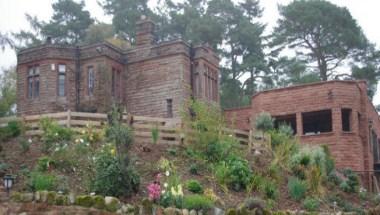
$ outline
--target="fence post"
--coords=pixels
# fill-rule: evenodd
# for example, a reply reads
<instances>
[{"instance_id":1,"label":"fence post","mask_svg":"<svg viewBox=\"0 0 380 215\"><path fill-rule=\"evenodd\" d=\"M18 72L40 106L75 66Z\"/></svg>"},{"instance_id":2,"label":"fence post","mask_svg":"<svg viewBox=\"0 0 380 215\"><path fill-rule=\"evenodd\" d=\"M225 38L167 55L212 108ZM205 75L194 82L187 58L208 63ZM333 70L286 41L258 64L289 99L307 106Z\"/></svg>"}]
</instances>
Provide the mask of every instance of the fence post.
<instances>
[{"instance_id":1,"label":"fence post","mask_svg":"<svg viewBox=\"0 0 380 215\"><path fill-rule=\"evenodd\" d=\"M71 126L71 112L70 108L67 112L67 127L70 128Z\"/></svg>"},{"instance_id":2,"label":"fence post","mask_svg":"<svg viewBox=\"0 0 380 215\"><path fill-rule=\"evenodd\" d=\"M252 129L249 130L248 145L249 153L251 153L252 149L252 137L253 136L252 132L253 134Z\"/></svg>"}]
</instances>

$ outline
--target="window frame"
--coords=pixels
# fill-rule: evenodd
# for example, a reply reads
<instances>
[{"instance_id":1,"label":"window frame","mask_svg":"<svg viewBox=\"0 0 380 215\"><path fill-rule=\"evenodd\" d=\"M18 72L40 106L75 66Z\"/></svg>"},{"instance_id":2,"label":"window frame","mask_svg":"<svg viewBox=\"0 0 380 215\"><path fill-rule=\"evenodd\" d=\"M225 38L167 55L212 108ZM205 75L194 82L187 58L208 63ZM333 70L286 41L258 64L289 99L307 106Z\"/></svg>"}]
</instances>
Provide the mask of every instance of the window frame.
<instances>
[{"instance_id":1,"label":"window frame","mask_svg":"<svg viewBox=\"0 0 380 215\"><path fill-rule=\"evenodd\" d=\"M95 71L93 66L88 66L87 69L87 92L88 96L92 96L94 95L95 83Z\"/></svg>"},{"instance_id":2,"label":"window frame","mask_svg":"<svg viewBox=\"0 0 380 215\"><path fill-rule=\"evenodd\" d=\"M26 79L27 84L26 85L27 91L26 95L27 99L34 99L39 98L40 94L40 66L39 64L36 64L28 66L27 73L27 81Z\"/></svg>"},{"instance_id":3,"label":"window frame","mask_svg":"<svg viewBox=\"0 0 380 215\"><path fill-rule=\"evenodd\" d=\"M323 109L319 110L315 110L313 111L303 112L301 113L302 119L302 135L317 135L334 132L333 131L333 110L331 109ZM317 115L322 116L322 114L328 114L329 116L329 120L330 124L325 128L321 129L323 124L321 124L321 117L316 117ZM315 121L319 121L318 125L317 123L312 123L309 121L305 122L305 117L306 119L310 118L314 120ZM311 125L309 124L313 124L314 129L310 129L310 126L307 130L305 129L307 126L304 125ZM308 131L311 130L317 130L317 127L319 131ZM328 130L326 131L320 131L322 130Z\"/></svg>"},{"instance_id":4,"label":"window frame","mask_svg":"<svg viewBox=\"0 0 380 215\"><path fill-rule=\"evenodd\" d=\"M57 96L60 97L65 97L67 95L66 88L66 81L67 69L67 65L63 63L58 63L57 66ZM64 66L64 72L61 72L60 69L61 66ZM60 77L63 77L63 85L62 85L61 84L60 80L61 81ZM62 86L63 86L63 94L61 94L61 86Z\"/></svg>"}]
</instances>

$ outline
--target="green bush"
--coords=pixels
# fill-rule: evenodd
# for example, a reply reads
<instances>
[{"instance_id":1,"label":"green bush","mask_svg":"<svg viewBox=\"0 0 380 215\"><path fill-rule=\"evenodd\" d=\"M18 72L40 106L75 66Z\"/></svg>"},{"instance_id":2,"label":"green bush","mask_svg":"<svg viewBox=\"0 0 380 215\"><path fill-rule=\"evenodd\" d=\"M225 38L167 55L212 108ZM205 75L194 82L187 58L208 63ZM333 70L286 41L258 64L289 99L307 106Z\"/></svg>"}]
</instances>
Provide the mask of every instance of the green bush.
<instances>
[{"instance_id":1,"label":"green bush","mask_svg":"<svg viewBox=\"0 0 380 215\"><path fill-rule=\"evenodd\" d=\"M22 122L18 121L12 121L8 122L7 126L3 127L0 128L0 140L4 141L9 139L10 138L19 136L23 132L24 128Z\"/></svg>"},{"instance_id":2,"label":"green bush","mask_svg":"<svg viewBox=\"0 0 380 215\"><path fill-rule=\"evenodd\" d=\"M25 153L29 151L31 143L27 140L24 138L20 138L19 137L18 142L21 148L22 153Z\"/></svg>"},{"instance_id":3,"label":"green bush","mask_svg":"<svg viewBox=\"0 0 380 215\"><path fill-rule=\"evenodd\" d=\"M95 163L95 176L93 182L93 190L97 193L107 196L129 196L133 192L137 192L140 181L139 182L139 177L134 169L130 166L128 166L124 169L118 158L111 151L115 149L105 147L102 152L97 155Z\"/></svg>"},{"instance_id":4,"label":"green bush","mask_svg":"<svg viewBox=\"0 0 380 215\"><path fill-rule=\"evenodd\" d=\"M271 200L277 199L279 193L277 184L275 182L268 179L264 181L264 182L261 186L261 190L268 199L273 199Z\"/></svg>"},{"instance_id":5,"label":"green bush","mask_svg":"<svg viewBox=\"0 0 380 215\"><path fill-rule=\"evenodd\" d=\"M246 189L250 182L253 175L249 165L248 166L248 161L236 156L231 156L226 159L227 160L221 162L216 166L215 171L215 175L217 179L218 182L222 185L226 185L236 191L241 191L242 189Z\"/></svg>"},{"instance_id":6,"label":"green bush","mask_svg":"<svg viewBox=\"0 0 380 215\"><path fill-rule=\"evenodd\" d=\"M265 112L261 112L257 117L255 123L255 125L256 129L261 131L266 132L273 129L274 125L274 120L269 113Z\"/></svg>"},{"instance_id":7,"label":"green bush","mask_svg":"<svg viewBox=\"0 0 380 215\"><path fill-rule=\"evenodd\" d=\"M297 178L291 177L288 181L288 190L289 194L294 200L298 201L304 198L307 191L307 183Z\"/></svg>"},{"instance_id":8,"label":"green bush","mask_svg":"<svg viewBox=\"0 0 380 215\"><path fill-rule=\"evenodd\" d=\"M42 128L43 132L41 139L43 143L42 148L42 150L46 152L50 150L52 148L53 144L58 143L65 141L70 141L72 137L74 132L69 128L64 127L59 125L55 122L48 118L44 118L40 120L40 127Z\"/></svg>"},{"instance_id":9,"label":"green bush","mask_svg":"<svg viewBox=\"0 0 380 215\"><path fill-rule=\"evenodd\" d=\"M347 192L354 193L358 192L359 188L359 178L357 174L350 169L349 170L348 168L343 170L343 175L348 179L344 181L340 184L340 188L344 191Z\"/></svg>"},{"instance_id":10,"label":"green bush","mask_svg":"<svg viewBox=\"0 0 380 215\"><path fill-rule=\"evenodd\" d=\"M199 165L195 163L194 163L190 165L189 172L194 175L198 175L199 173Z\"/></svg>"},{"instance_id":11,"label":"green bush","mask_svg":"<svg viewBox=\"0 0 380 215\"><path fill-rule=\"evenodd\" d=\"M342 183L342 179L336 174L336 171L333 171L329 173L327 177L327 181L333 184L334 185L340 185Z\"/></svg>"},{"instance_id":12,"label":"green bush","mask_svg":"<svg viewBox=\"0 0 380 215\"><path fill-rule=\"evenodd\" d=\"M37 170L41 172L46 172L49 168L50 166L53 162L51 158L47 156L42 156L44 157L40 157L37 161Z\"/></svg>"},{"instance_id":13,"label":"green bush","mask_svg":"<svg viewBox=\"0 0 380 215\"><path fill-rule=\"evenodd\" d=\"M36 191L47 190L51 191L55 189L57 185L56 178L56 176L51 174L38 172L39 171L33 171L35 172L31 172L29 182L29 184L32 190Z\"/></svg>"},{"instance_id":14,"label":"green bush","mask_svg":"<svg viewBox=\"0 0 380 215\"><path fill-rule=\"evenodd\" d=\"M304 147L303 147L296 153L290 158L290 167L293 172L298 178L302 179L306 179L306 170L311 169L309 168L313 166L319 169L321 173L322 178L323 177L327 176L326 169L326 155L322 147L318 146L313 147L305 146Z\"/></svg>"},{"instance_id":15,"label":"green bush","mask_svg":"<svg viewBox=\"0 0 380 215\"><path fill-rule=\"evenodd\" d=\"M94 198L91 196L87 195L83 195L81 196L77 196L75 202L75 204L81 206L86 207L90 207L94 205Z\"/></svg>"},{"instance_id":16,"label":"green bush","mask_svg":"<svg viewBox=\"0 0 380 215\"><path fill-rule=\"evenodd\" d=\"M188 180L186 183L186 187L190 192L197 193L203 193L203 188L199 181L192 179L194 180Z\"/></svg>"},{"instance_id":17,"label":"green bush","mask_svg":"<svg viewBox=\"0 0 380 215\"><path fill-rule=\"evenodd\" d=\"M209 209L213 207L213 202L205 196L197 194L193 194L195 195L190 195L184 196L183 201L183 208L185 208L191 210L205 210Z\"/></svg>"},{"instance_id":18,"label":"green bush","mask_svg":"<svg viewBox=\"0 0 380 215\"><path fill-rule=\"evenodd\" d=\"M307 197L303 202L303 207L308 211L316 211L319 207L320 204L318 199L313 198L309 197Z\"/></svg>"}]
</instances>

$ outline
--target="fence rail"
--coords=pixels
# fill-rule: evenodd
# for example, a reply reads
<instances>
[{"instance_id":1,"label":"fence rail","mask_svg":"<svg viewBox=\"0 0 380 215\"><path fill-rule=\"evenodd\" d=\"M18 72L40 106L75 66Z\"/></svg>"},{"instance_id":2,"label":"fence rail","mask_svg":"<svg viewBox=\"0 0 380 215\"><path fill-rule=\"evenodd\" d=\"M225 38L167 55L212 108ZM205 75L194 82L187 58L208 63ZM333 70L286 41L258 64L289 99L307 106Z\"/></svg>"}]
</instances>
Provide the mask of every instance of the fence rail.
<instances>
[{"instance_id":1,"label":"fence rail","mask_svg":"<svg viewBox=\"0 0 380 215\"><path fill-rule=\"evenodd\" d=\"M27 126L26 135L34 136L43 134L40 126L39 121L44 118L50 118L60 125L73 128L75 131L89 125L90 125L96 129L101 127L107 123L108 119L107 114L103 113L70 112L70 110L66 112L51 113L38 115L32 115L17 117L10 117L0 118L0 127L4 127L11 121L21 121ZM129 124L134 129L135 139L140 143L152 143L152 129L158 129L158 144L179 144L183 141L185 137L181 130L181 120L178 118L164 118L141 116L136 116L124 114L122 118L123 122ZM230 129L226 128L223 132L233 135L243 144L249 144L250 138L250 132L236 129Z\"/></svg>"}]
</instances>

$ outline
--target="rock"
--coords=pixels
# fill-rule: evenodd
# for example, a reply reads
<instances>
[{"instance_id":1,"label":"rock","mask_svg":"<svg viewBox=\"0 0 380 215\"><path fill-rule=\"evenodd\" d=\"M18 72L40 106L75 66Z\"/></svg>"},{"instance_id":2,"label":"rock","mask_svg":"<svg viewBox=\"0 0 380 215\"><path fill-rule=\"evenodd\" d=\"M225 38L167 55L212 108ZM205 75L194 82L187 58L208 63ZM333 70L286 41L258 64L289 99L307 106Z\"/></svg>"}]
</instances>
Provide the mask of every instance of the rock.
<instances>
[{"instance_id":1,"label":"rock","mask_svg":"<svg viewBox=\"0 0 380 215\"><path fill-rule=\"evenodd\" d=\"M75 202L75 198L76 200L75 195L74 193L70 193L68 197L69 204L74 204Z\"/></svg>"},{"instance_id":2,"label":"rock","mask_svg":"<svg viewBox=\"0 0 380 215\"><path fill-rule=\"evenodd\" d=\"M183 215L189 215L189 210L187 209L183 209L182 212Z\"/></svg>"},{"instance_id":3,"label":"rock","mask_svg":"<svg viewBox=\"0 0 380 215\"><path fill-rule=\"evenodd\" d=\"M37 191L36 193L35 191L34 198L36 202L40 202L41 200L41 195L39 191Z\"/></svg>"},{"instance_id":4,"label":"rock","mask_svg":"<svg viewBox=\"0 0 380 215\"><path fill-rule=\"evenodd\" d=\"M226 215L237 215L237 212L235 208L229 208L228 210L227 208Z\"/></svg>"},{"instance_id":5,"label":"rock","mask_svg":"<svg viewBox=\"0 0 380 215\"><path fill-rule=\"evenodd\" d=\"M199 210L197 214L199 215L203 215L203 210Z\"/></svg>"},{"instance_id":6,"label":"rock","mask_svg":"<svg viewBox=\"0 0 380 215\"><path fill-rule=\"evenodd\" d=\"M163 208L158 206L159 207L156 207L155 211L155 215L163 215L164 213L164 209Z\"/></svg>"},{"instance_id":7,"label":"rock","mask_svg":"<svg viewBox=\"0 0 380 215\"><path fill-rule=\"evenodd\" d=\"M42 202L46 202L47 201L48 191L40 191L40 201Z\"/></svg>"},{"instance_id":8,"label":"rock","mask_svg":"<svg viewBox=\"0 0 380 215\"><path fill-rule=\"evenodd\" d=\"M15 202L21 202L22 198L22 196L20 192L11 192L10 197L11 200Z\"/></svg>"},{"instance_id":9,"label":"rock","mask_svg":"<svg viewBox=\"0 0 380 215\"><path fill-rule=\"evenodd\" d=\"M119 199L118 199L114 197L107 196L106 198L105 196L105 206L106 210L110 211L111 212L115 212L121 207Z\"/></svg>"},{"instance_id":10,"label":"rock","mask_svg":"<svg viewBox=\"0 0 380 215\"><path fill-rule=\"evenodd\" d=\"M151 215L153 212L153 205L152 201L151 201L148 199L143 199L141 205L142 203L142 210L141 214L144 215Z\"/></svg>"},{"instance_id":11,"label":"rock","mask_svg":"<svg viewBox=\"0 0 380 215\"><path fill-rule=\"evenodd\" d=\"M94 202L93 198L91 197L93 196L85 195L81 195L76 197L75 204L83 207L89 207L93 206Z\"/></svg>"},{"instance_id":12,"label":"rock","mask_svg":"<svg viewBox=\"0 0 380 215\"><path fill-rule=\"evenodd\" d=\"M69 205L69 200L68 196L64 195L62 195L58 194L55 199L55 204L58 205Z\"/></svg>"},{"instance_id":13,"label":"rock","mask_svg":"<svg viewBox=\"0 0 380 215\"><path fill-rule=\"evenodd\" d=\"M212 213L210 214L215 215L224 215L224 210L221 209L217 207L215 207L212 209Z\"/></svg>"},{"instance_id":14,"label":"rock","mask_svg":"<svg viewBox=\"0 0 380 215\"><path fill-rule=\"evenodd\" d=\"M164 211L164 215L176 215L176 209L172 207L167 207L169 208L165 208ZM195 213L194 215L196 215Z\"/></svg>"},{"instance_id":15,"label":"rock","mask_svg":"<svg viewBox=\"0 0 380 215\"><path fill-rule=\"evenodd\" d=\"M47 193L46 202L47 204L51 205L55 204L56 195L57 195L55 192L51 191Z\"/></svg>"},{"instance_id":16,"label":"rock","mask_svg":"<svg viewBox=\"0 0 380 215\"><path fill-rule=\"evenodd\" d=\"M182 215L182 210L180 209L176 209L175 213L176 211L176 215Z\"/></svg>"},{"instance_id":17,"label":"rock","mask_svg":"<svg viewBox=\"0 0 380 215\"><path fill-rule=\"evenodd\" d=\"M34 199L34 194L32 193L24 193L22 194L21 195L21 202L32 202Z\"/></svg>"},{"instance_id":18,"label":"rock","mask_svg":"<svg viewBox=\"0 0 380 215\"><path fill-rule=\"evenodd\" d=\"M197 215L197 212L195 210L191 210L189 215Z\"/></svg>"},{"instance_id":19,"label":"rock","mask_svg":"<svg viewBox=\"0 0 380 215\"><path fill-rule=\"evenodd\" d=\"M97 196L92 196L93 200L93 207L98 209L102 209L101 210L105 208L105 200L103 196L95 195Z\"/></svg>"},{"instance_id":20,"label":"rock","mask_svg":"<svg viewBox=\"0 0 380 215\"><path fill-rule=\"evenodd\" d=\"M125 204L127 205L122 205L122 208L121 208L124 213L133 213L135 210L134 206L133 206L129 204Z\"/></svg>"},{"instance_id":21,"label":"rock","mask_svg":"<svg viewBox=\"0 0 380 215\"><path fill-rule=\"evenodd\" d=\"M27 213L25 212L23 212L19 214L17 215L27 215Z\"/></svg>"},{"instance_id":22,"label":"rock","mask_svg":"<svg viewBox=\"0 0 380 215\"><path fill-rule=\"evenodd\" d=\"M123 214L123 213L122 209L118 209L116 212L116 214Z\"/></svg>"}]
</instances>

